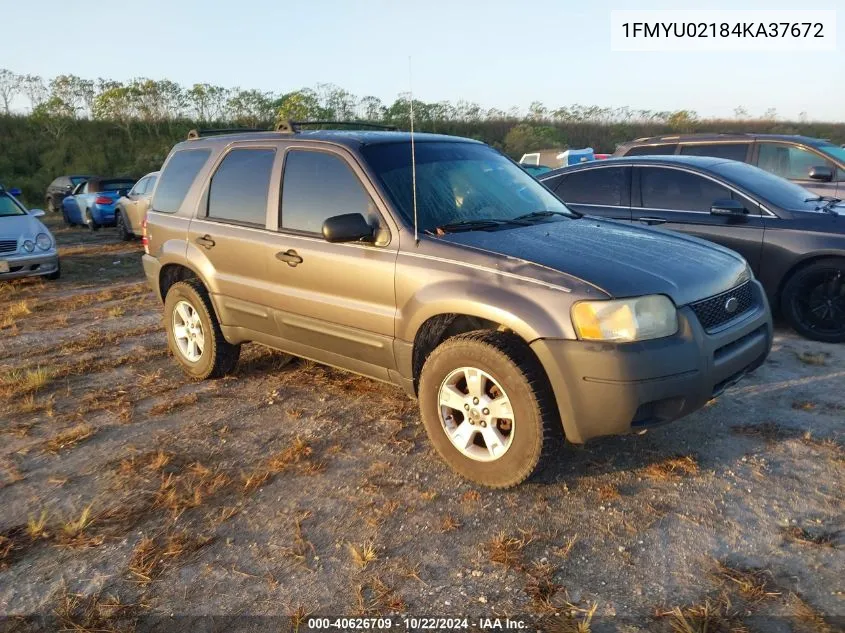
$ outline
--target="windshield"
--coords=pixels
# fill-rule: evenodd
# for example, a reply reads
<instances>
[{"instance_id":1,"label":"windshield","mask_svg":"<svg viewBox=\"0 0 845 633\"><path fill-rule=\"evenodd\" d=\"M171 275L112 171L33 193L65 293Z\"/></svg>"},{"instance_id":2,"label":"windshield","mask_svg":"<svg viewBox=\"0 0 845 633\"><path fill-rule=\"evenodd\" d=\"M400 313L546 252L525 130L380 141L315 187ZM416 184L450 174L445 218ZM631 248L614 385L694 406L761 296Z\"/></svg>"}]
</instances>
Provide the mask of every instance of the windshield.
<instances>
[{"instance_id":1,"label":"windshield","mask_svg":"<svg viewBox=\"0 0 845 633\"><path fill-rule=\"evenodd\" d=\"M728 161L713 166L712 170L763 199L786 209L808 211L813 211L819 207L818 195L790 181L748 164L735 161Z\"/></svg>"},{"instance_id":2,"label":"windshield","mask_svg":"<svg viewBox=\"0 0 845 633\"><path fill-rule=\"evenodd\" d=\"M422 142L415 146L418 220L418 229L431 232L438 226L476 220L495 220L506 221L534 212L549 211L575 216L548 190L522 169L488 146L473 143L453 142ZM388 143L363 147L363 153L394 205L408 223L413 224L413 207L411 153L410 143Z\"/></svg>"},{"instance_id":3,"label":"windshield","mask_svg":"<svg viewBox=\"0 0 845 633\"><path fill-rule=\"evenodd\" d=\"M90 178L86 176L70 176L69 178L72 185L75 186L81 183L85 182Z\"/></svg>"},{"instance_id":4,"label":"windshield","mask_svg":"<svg viewBox=\"0 0 845 633\"><path fill-rule=\"evenodd\" d=\"M27 213L23 207L10 195L4 191L0 191L0 217L15 216L26 215Z\"/></svg>"},{"instance_id":5,"label":"windshield","mask_svg":"<svg viewBox=\"0 0 845 633\"><path fill-rule=\"evenodd\" d=\"M841 164L845 164L845 147L838 146L833 144L822 145L817 146L816 149L829 156L839 163Z\"/></svg>"}]
</instances>

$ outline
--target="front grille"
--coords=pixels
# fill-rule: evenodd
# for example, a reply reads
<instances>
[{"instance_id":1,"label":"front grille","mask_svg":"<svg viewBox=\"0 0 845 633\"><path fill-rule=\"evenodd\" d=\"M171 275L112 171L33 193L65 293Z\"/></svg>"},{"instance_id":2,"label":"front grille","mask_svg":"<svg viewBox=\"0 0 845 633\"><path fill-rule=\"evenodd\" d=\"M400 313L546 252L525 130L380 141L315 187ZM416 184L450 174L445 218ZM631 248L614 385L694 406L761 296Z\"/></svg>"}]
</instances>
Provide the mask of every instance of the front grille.
<instances>
[{"instance_id":1,"label":"front grille","mask_svg":"<svg viewBox=\"0 0 845 633\"><path fill-rule=\"evenodd\" d=\"M752 285L750 281L728 291L693 304L691 307L704 329L709 332L723 324L739 316L753 308L754 304ZM734 310L728 311L726 305L733 297L737 304Z\"/></svg>"},{"instance_id":2,"label":"front grille","mask_svg":"<svg viewBox=\"0 0 845 633\"><path fill-rule=\"evenodd\" d=\"M17 250L17 239L0 239L0 253L6 253L13 252Z\"/></svg>"}]
</instances>

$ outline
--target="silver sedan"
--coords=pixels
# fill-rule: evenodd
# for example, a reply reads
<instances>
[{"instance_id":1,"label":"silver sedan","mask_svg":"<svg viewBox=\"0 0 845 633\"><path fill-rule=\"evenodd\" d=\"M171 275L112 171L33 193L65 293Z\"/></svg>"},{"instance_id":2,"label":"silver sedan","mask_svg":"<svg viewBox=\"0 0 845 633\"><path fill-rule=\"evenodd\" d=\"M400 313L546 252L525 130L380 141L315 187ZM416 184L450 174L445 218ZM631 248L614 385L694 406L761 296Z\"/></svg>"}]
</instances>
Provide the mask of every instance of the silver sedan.
<instances>
[{"instance_id":1,"label":"silver sedan","mask_svg":"<svg viewBox=\"0 0 845 633\"><path fill-rule=\"evenodd\" d=\"M41 209L28 210L9 192L0 185L0 281L31 276L44 276L50 279L57 279L60 275L60 264L55 239L45 225L37 219L45 214Z\"/></svg>"}]
</instances>

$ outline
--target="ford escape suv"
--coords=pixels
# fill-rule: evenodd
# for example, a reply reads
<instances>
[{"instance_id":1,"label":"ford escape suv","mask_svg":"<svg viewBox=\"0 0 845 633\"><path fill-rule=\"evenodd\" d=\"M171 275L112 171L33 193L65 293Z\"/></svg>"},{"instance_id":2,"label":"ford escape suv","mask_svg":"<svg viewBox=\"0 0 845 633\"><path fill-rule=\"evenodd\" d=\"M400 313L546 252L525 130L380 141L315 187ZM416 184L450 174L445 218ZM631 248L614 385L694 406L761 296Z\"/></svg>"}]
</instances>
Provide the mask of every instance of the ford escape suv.
<instances>
[{"instance_id":1,"label":"ford escape suv","mask_svg":"<svg viewBox=\"0 0 845 633\"><path fill-rule=\"evenodd\" d=\"M562 434L573 443L671 421L693 412L765 361L772 342L771 316L765 295L742 256L705 241L574 213L509 158L478 141L418 133L413 147L408 133L377 131L301 131L283 124L278 131L191 136L170 152L154 192L145 229L143 266L150 285L163 301L169 349L188 375L197 379L221 376L235 369L242 343L253 342L395 384L418 398L422 420L433 446L450 467L473 482L500 488L517 485L540 468Z\"/></svg>"}]
</instances>

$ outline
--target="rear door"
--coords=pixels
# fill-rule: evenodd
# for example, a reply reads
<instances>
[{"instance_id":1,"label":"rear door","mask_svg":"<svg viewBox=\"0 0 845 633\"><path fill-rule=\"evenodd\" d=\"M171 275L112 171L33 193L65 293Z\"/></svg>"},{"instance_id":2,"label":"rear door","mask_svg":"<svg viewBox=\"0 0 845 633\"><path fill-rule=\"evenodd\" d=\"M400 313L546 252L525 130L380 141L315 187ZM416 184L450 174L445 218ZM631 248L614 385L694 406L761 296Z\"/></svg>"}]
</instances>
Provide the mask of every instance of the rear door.
<instances>
[{"instance_id":1,"label":"rear door","mask_svg":"<svg viewBox=\"0 0 845 633\"><path fill-rule=\"evenodd\" d=\"M637 166L634 171L633 217L635 222L681 232L720 244L741 254L749 263L755 272L759 271L765 223L759 204L715 179L682 168L659 166ZM740 218L711 214L710 210L715 200L733 199L742 202L748 213Z\"/></svg>"},{"instance_id":2,"label":"rear door","mask_svg":"<svg viewBox=\"0 0 845 633\"><path fill-rule=\"evenodd\" d=\"M188 231L188 259L198 267L209 282L215 305L222 325L240 329L240 336L245 340L266 340L275 333L275 326L268 304L271 282L266 264L269 253L275 252L275 234L266 228L269 208L276 208L279 180L278 153L275 144L250 144L230 148L220 159L213 169L195 217L191 220Z\"/></svg>"},{"instance_id":3,"label":"rear door","mask_svg":"<svg viewBox=\"0 0 845 633\"><path fill-rule=\"evenodd\" d=\"M280 213L277 217L276 248L266 259L272 280L269 298L275 313L278 335L292 344L294 353L387 380L387 368L395 368L392 346L394 337L396 305L394 283L398 236L369 180L350 154L340 148L292 146L285 153ZM329 243L322 238L321 230L324 219L346 213L361 213L376 230L376 243Z\"/></svg>"},{"instance_id":4,"label":"rear door","mask_svg":"<svg viewBox=\"0 0 845 633\"><path fill-rule=\"evenodd\" d=\"M625 221L631 221L630 193L631 189L631 174L632 170L630 166L596 166L562 174L555 183L545 183L551 184L556 195L565 202L567 206L580 213Z\"/></svg>"},{"instance_id":5,"label":"rear door","mask_svg":"<svg viewBox=\"0 0 845 633\"><path fill-rule=\"evenodd\" d=\"M87 191L87 182L76 186L71 194L63 199L62 204L65 217L71 222L78 223L83 222L77 196L80 196Z\"/></svg>"}]
</instances>

